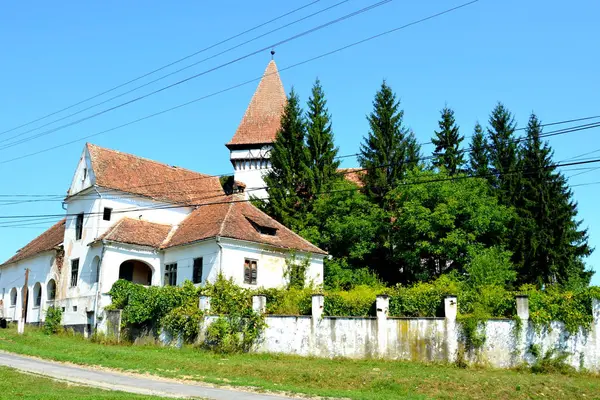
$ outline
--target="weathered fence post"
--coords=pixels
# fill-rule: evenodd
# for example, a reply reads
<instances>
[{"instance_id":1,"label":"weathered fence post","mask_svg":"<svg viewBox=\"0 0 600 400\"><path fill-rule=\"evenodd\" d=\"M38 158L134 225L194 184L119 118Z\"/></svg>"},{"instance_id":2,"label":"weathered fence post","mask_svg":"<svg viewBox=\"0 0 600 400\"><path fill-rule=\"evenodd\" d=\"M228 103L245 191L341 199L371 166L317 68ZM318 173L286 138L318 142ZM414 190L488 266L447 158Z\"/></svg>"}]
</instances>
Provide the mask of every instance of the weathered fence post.
<instances>
[{"instance_id":1,"label":"weathered fence post","mask_svg":"<svg viewBox=\"0 0 600 400\"><path fill-rule=\"evenodd\" d=\"M517 295L516 298L516 302L517 314L519 318L520 319L524 322L528 321L529 319L529 303L528 296L526 295Z\"/></svg>"},{"instance_id":2,"label":"weathered fence post","mask_svg":"<svg viewBox=\"0 0 600 400\"><path fill-rule=\"evenodd\" d=\"M210 297L208 296L201 295L199 299L199 308L200 310L208 313L209 311L210 313Z\"/></svg>"},{"instance_id":3,"label":"weathered fence post","mask_svg":"<svg viewBox=\"0 0 600 400\"><path fill-rule=\"evenodd\" d=\"M458 347L458 334L456 324L458 306L457 297L454 295L447 295L444 299L444 311L446 330L446 338L448 362L455 362L457 357Z\"/></svg>"},{"instance_id":4,"label":"weathered fence post","mask_svg":"<svg viewBox=\"0 0 600 400\"><path fill-rule=\"evenodd\" d=\"M312 297L312 313L313 324L314 326L315 322L321 319L324 311L324 295L320 294L313 294Z\"/></svg>"},{"instance_id":5,"label":"weathered fence post","mask_svg":"<svg viewBox=\"0 0 600 400\"><path fill-rule=\"evenodd\" d=\"M379 357L384 357L387 352L387 321L389 310L389 295L376 295L376 311L377 333L378 353Z\"/></svg>"},{"instance_id":6,"label":"weathered fence post","mask_svg":"<svg viewBox=\"0 0 600 400\"><path fill-rule=\"evenodd\" d=\"M106 310L106 333L108 337L114 337L120 343L121 333L122 310L118 309L119 310Z\"/></svg>"},{"instance_id":7,"label":"weathered fence post","mask_svg":"<svg viewBox=\"0 0 600 400\"><path fill-rule=\"evenodd\" d=\"M252 298L252 307L254 312L261 314L265 314L266 312L266 296L262 295L253 295Z\"/></svg>"}]
</instances>

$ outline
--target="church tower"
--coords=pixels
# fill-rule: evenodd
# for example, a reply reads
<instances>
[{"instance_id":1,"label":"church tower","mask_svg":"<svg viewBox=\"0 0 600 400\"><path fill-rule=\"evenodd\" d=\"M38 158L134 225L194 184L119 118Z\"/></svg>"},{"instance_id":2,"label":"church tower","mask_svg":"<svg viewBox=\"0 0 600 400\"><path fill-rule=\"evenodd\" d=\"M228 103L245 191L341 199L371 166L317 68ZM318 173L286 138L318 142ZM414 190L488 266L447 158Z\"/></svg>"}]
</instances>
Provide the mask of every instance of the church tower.
<instances>
[{"instance_id":1,"label":"church tower","mask_svg":"<svg viewBox=\"0 0 600 400\"><path fill-rule=\"evenodd\" d=\"M275 62L271 59L244 115L232 139L226 145L230 152L230 159L234 169L234 180L245 185L246 196L253 196L261 198L267 198L265 187L264 176L268 171L271 165L269 160L273 142L280 127L281 118L287 99Z\"/></svg>"}]
</instances>

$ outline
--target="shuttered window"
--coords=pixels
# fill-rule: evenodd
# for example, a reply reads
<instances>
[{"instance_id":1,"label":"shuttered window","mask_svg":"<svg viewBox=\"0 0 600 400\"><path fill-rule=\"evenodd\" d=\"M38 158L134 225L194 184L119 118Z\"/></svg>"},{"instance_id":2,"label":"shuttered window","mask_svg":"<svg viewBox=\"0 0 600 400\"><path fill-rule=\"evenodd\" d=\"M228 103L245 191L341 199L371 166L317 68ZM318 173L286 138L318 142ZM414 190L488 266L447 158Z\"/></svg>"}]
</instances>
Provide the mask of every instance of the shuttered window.
<instances>
[{"instance_id":1,"label":"shuttered window","mask_svg":"<svg viewBox=\"0 0 600 400\"><path fill-rule=\"evenodd\" d=\"M257 283L257 260L245 259L244 268L244 283L249 284L256 285Z\"/></svg>"}]
</instances>

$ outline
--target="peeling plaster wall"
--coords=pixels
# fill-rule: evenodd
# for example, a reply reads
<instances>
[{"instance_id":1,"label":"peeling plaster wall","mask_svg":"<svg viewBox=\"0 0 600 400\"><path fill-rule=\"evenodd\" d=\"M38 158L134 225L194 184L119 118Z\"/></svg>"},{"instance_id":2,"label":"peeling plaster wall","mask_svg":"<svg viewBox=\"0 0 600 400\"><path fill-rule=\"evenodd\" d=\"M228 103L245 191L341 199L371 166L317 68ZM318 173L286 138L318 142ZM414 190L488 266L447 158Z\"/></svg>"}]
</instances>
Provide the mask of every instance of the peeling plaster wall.
<instances>
[{"instance_id":1,"label":"peeling plaster wall","mask_svg":"<svg viewBox=\"0 0 600 400\"><path fill-rule=\"evenodd\" d=\"M270 316L265 316L266 328L254 351L264 353L274 353L331 358L342 357L357 359L362 358L379 358L433 362L455 362L461 341L460 325L452 318L368 318L332 317L314 318L310 316ZM549 328L538 330L526 319L519 325L513 320L488 320L485 326L486 341L483 347L477 351L465 354L467 362L499 368L509 368L525 363L533 363L536 359L527 351L532 344L539 345L543 354L551 350L565 351L570 354L566 362L578 369L584 368L590 371L600 371L600 301L594 300L593 307L595 320L590 330L569 335L561 322L552 322ZM202 325L202 332L218 317L208 315Z\"/></svg>"}]
</instances>

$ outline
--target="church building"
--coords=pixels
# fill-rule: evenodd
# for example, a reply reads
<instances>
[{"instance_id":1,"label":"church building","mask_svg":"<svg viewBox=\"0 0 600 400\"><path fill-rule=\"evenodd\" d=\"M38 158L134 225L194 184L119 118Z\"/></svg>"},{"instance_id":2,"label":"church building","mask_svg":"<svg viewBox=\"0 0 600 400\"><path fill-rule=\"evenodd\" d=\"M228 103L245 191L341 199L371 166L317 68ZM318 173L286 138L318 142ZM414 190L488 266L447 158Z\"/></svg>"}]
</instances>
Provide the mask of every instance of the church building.
<instances>
[{"instance_id":1,"label":"church building","mask_svg":"<svg viewBox=\"0 0 600 400\"><path fill-rule=\"evenodd\" d=\"M225 193L217 176L208 175L90 144L85 145L64 201L65 217L22 248L0 266L0 297L3 301L4 315L10 320L24 319L26 323L42 323L49 305L63 309L63 324L83 332L105 329L104 309L111 301L108 291L117 280L122 279L148 286L180 285L187 280L199 285L213 281L220 273L242 286L252 288L285 287L287 260L309 261L306 281L319 286L323 281L323 261L326 253L259 210L248 201L247 196L266 197L263 176L270 166L269 153L279 127L286 97L275 63L271 60L234 136L227 144L239 189L245 187L245 193Z\"/></svg>"}]
</instances>

